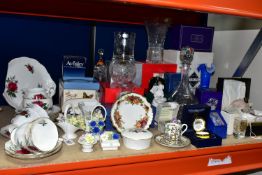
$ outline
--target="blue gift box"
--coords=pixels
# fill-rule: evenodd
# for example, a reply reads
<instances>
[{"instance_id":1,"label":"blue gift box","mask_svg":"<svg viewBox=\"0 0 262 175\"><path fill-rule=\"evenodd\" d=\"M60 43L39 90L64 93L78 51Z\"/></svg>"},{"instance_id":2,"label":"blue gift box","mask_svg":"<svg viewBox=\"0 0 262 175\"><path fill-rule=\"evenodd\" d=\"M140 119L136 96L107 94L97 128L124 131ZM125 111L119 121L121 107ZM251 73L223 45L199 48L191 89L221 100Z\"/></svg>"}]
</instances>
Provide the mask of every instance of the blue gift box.
<instances>
[{"instance_id":1,"label":"blue gift box","mask_svg":"<svg viewBox=\"0 0 262 175\"><path fill-rule=\"evenodd\" d=\"M214 27L205 27L191 26L179 25L170 29L170 31L167 37L172 39L171 49L181 50L182 47L188 46L193 47L195 51L206 52L212 52L212 48L214 32Z\"/></svg>"},{"instance_id":2,"label":"blue gift box","mask_svg":"<svg viewBox=\"0 0 262 175\"><path fill-rule=\"evenodd\" d=\"M222 138L226 138L227 136L227 125L223 117L220 112L221 111L216 110L215 111L211 111L209 116L207 120L207 129L213 133L221 137Z\"/></svg>"},{"instance_id":3,"label":"blue gift box","mask_svg":"<svg viewBox=\"0 0 262 175\"><path fill-rule=\"evenodd\" d=\"M196 118L201 117L206 122L210 112L210 107L204 104L197 104L195 105L186 105L183 109L182 117L181 122L187 124L188 126L188 130L193 130L193 123Z\"/></svg>"},{"instance_id":4,"label":"blue gift box","mask_svg":"<svg viewBox=\"0 0 262 175\"><path fill-rule=\"evenodd\" d=\"M222 92L218 92L214 89L209 88L207 89L197 88L195 94L200 104L206 104L210 106L211 108L211 110L221 110L222 100Z\"/></svg>"},{"instance_id":5,"label":"blue gift box","mask_svg":"<svg viewBox=\"0 0 262 175\"><path fill-rule=\"evenodd\" d=\"M171 95L171 93L175 91L180 83L181 79L181 73L170 73L166 72L168 73L164 73L165 87L165 92L170 95Z\"/></svg>"},{"instance_id":6,"label":"blue gift box","mask_svg":"<svg viewBox=\"0 0 262 175\"><path fill-rule=\"evenodd\" d=\"M73 77L69 77L65 78L64 76L64 81L60 80L61 85L63 88L64 89L73 89L77 90L82 89L94 90L98 90L100 89L100 85L98 81L97 81L91 77L79 77L75 78Z\"/></svg>"},{"instance_id":7,"label":"blue gift box","mask_svg":"<svg viewBox=\"0 0 262 175\"><path fill-rule=\"evenodd\" d=\"M184 135L190 139L192 145L193 145L198 148L207 147L217 146L221 146L222 144L222 138L218 136L217 135L210 132L210 138L206 139L203 139L196 136L195 131L191 130L187 132Z\"/></svg>"},{"instance_id":8,"label":"blue gift box","mask_svg":"<svg viewBox=\"0 0 262 175\"><path fill-rule=\"evenodd\" d=\"M62 66L62 71L63 77L85 77L86 69L86 57L78 56L74 56L66 55L68 56L64 56L64 58Z\"/></svg>"}]
</instances>

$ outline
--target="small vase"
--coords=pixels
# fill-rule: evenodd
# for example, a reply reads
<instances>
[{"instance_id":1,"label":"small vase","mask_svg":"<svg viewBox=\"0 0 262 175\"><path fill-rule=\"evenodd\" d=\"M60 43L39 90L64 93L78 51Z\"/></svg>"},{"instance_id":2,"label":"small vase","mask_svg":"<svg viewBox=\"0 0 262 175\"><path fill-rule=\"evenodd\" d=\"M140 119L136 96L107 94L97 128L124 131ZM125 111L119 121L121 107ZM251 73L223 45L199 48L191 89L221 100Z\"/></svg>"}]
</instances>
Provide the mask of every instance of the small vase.
<instances>
[{"instance_id":1,"label":"small vase","mask_svg":"<svg viewBox=\"0 0 262 175\"><path fill-rule=\"evenodd\" d=\"M58 124L57 125L64 131L64 135L61 137L67 140L71 140L76 138L78 136L74 133L80 128L78 128L71 124L67 122L58 122Z\"/></svg>"}]
</instances>

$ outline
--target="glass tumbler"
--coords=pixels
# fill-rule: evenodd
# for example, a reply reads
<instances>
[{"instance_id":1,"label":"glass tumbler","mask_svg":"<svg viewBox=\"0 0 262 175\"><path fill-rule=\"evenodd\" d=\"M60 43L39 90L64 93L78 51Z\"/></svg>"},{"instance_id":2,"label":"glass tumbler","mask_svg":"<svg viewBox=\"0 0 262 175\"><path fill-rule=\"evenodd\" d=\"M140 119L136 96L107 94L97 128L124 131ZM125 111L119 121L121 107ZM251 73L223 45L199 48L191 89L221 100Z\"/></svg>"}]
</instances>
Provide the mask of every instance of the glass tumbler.
<instances>
[{"instance_id":1,"label":"glass tumbler","mask_svg":"<svg viewBox=\"0 0 262 175\"><path fill-rule=\"evenodd\" d=\"M246 129L248 124L247 119L239 117L236 117L234 121L233 133L234 137L238 139L243 138L245 137Z\"/></svg>"}]
</instances>

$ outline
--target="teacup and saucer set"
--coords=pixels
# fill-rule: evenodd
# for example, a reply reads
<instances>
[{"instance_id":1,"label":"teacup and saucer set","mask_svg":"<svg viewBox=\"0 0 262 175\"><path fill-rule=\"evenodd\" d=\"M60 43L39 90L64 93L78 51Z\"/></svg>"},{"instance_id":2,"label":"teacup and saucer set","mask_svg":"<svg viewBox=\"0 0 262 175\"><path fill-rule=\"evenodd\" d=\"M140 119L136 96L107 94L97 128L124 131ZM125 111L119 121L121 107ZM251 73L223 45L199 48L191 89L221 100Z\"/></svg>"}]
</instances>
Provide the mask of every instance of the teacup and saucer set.
<instances>
[{"instance_id":1,"label":"teacup and saucer set","mask_svg":"<svg viewBox=\"0 0 262 175\"><path fill-rule=\"evenodd\" d=\"M188 127L187 124L181 124L180 120L176 120L178 121L175 121L168 123L165 124L165 132L162 134L158 135L155 137L155 141L159 144L167 147L180 148L185 147L191 144L190 140L186 137L182 135L186 132L186 131Z\"/></svg>"}]
</instances>

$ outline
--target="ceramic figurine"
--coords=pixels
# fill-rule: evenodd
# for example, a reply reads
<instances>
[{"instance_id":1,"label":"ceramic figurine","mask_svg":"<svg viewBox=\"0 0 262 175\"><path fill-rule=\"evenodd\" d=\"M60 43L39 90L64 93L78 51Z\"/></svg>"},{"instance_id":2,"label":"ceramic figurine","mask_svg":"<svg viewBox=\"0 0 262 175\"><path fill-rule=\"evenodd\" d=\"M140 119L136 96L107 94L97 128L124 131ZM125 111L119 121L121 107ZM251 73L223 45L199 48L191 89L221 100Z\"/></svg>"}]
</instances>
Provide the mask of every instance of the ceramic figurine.
<instances>
[{"instance_id":1,"label":"ceramic figurine","mask_svg":"<svg viewBox=\"0 0 262 175\"><path fill-rule=\"evenodd\" d=\"M119 138L120 140L120 138L119 134L116 133L112 131L107 131L103 132L100 136L100 143L103 150L117 150L120 145Z\"/></svg>"},{"instance_id":2,"label":"ceramic figurine","mask_svg":"<svg viewBox=\"0 0 262 175\"><path fill-rule=\"evenodd\" d=\"M166 98L164 96L164 84L160 81L156 81L156 82L150 90L151 94L152 93L154 97L152 104L152 105L156 107L160 104L165 102L166 100Z\"/></svg>"},{"instance_id":3,"label":"ceramic figurine","mask_svg":"<svg viewBox=\"0 0 262 175\"><path fill-rule=\"evenodd\" d=\"M78 141L82 146L82 151L85 152L93 152L93 145L97 143L97 141L94 135L90 133L86 133L81 136L80 137Z\"/></svg>"}]
</instances>

